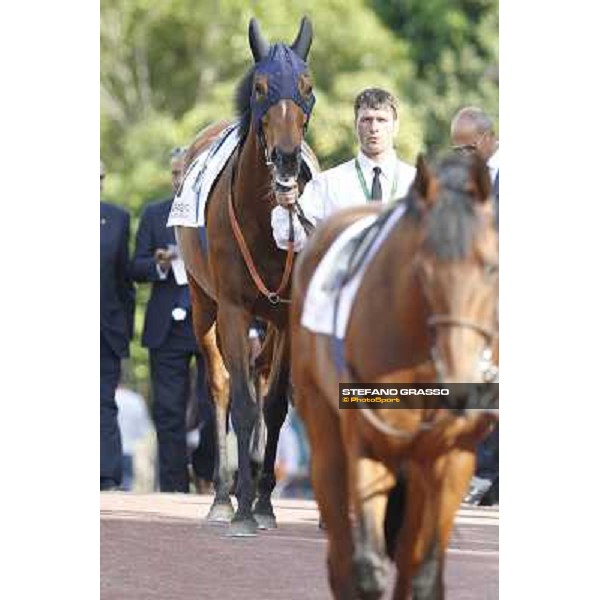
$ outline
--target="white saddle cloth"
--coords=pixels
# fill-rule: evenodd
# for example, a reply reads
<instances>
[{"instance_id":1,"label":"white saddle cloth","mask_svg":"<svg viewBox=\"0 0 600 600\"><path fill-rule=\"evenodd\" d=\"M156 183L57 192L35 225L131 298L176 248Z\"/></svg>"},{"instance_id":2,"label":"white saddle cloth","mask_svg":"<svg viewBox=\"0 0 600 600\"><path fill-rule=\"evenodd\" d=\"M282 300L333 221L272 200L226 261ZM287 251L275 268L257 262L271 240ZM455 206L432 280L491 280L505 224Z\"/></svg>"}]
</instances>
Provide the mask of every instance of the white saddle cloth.
<instances>
[{"instance_id":1,"label":"white saddle cloth","mask_svg":"<svg viewBox=\"0 0 600 600\"><path fill-rule=\"evenodd\" d=\"M214 183L237 146L239 141L239 132L238 123L234 123L223 130L219 136L205 151L198 155L185 173L183 183L173 202L167 223L168 228L176 225L195 227L205 225L204 211L207 199Z\"/></svg>"},{"instance_id":2,"label":"white saddle cloth","mask_svg":"<svg viewBox=\"0 0 600 600\"><path fill-rule=\"evenodd\" d=\"M354 299L362 281L364 274L373 258L377 253L390 231L404 213L405 207L403 202L391 214L369 249L362 264L352 279L339 291L340 286L331 283L335 280L335 272L340 270L340 264L347 263L349 251L352 252L352 241L364 230L375 221L377 215L369 215L348 226L336 239L319 264L309 284L300 324L313 332L336 336L339 340L344 338ZM336 298L340 294L337 317L335 313Z\"/></svg>"},{"instance_id":3,"label":"white saddle cloth","mask_svg":"<svg viewBox=\"0 0 600 600\"><path fill-rule=\"evenodd\" d=\"M218 138L203 152L197 156L186 172L183 182L178 194L174 199L167 223L167 228L178 225L192 227L205 226L205 206L213 185L240 142L239 123L235 122L221 132ZM308 168L313 178L319 171L319 167L314 162L311 151L303 140L301 148L302 161Z\"/></svg>"}]
</instances>

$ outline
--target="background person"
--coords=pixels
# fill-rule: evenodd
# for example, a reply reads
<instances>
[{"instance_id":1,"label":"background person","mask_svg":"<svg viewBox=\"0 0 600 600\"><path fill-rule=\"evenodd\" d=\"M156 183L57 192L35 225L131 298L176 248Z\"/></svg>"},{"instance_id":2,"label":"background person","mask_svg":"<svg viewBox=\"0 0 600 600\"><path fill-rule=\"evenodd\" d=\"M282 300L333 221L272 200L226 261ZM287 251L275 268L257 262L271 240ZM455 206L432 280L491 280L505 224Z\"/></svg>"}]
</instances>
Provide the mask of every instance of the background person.
<instances>
[{"instance_id":1,"label":"background person","mask_svg":"<svg viewBox=\"0 0 600 600\"><path fill-rule=\"evenodd\" d=\"M489 169L496 221L497 227L499 219L499 141L495 133L493 121L483 110L477 107L468 106L459 110L452 120L450 133L453 149L459 152L476 153L487 163Z\"/></svg>"},{"instance_id":2,"label":"background person","mask_svg":"<svg viewBox=\"0 0 600 600\"><path fill-rule=\"evenodd\" d=\"M198 451L202 460L196 460L199 477L212 481L214 458L214 427L212 406L208 398L203 359L193 334L189 289L185 277L181 277L182 262L178 259L174 229L166 227L173 197L148 204L142 214L136 238L135 252L130 266L134 280L141 283L150 282L153 287L147 307L141 345L149 349L153 401L152 410L158 441L158 466L160 490L164 492L189 492L188 451L186 439L186 407L191 386L190 365L194 358L197 370L196 393L203 430ZM175 195L181 181L185 149L177 148L171 154L172 190Z\"/></svg>"},{"instance_id":3,"label":"background person","mask_svg":"<svg viewBox=\"0 0 600 600\"><path fill-rule=\"evenodd\" d=\"M135 301L135 290L128 273L129 255L128 249L130 229L130 216L125 210L101 200L100 205L100 490L118 490L122 477L122 461L121 440L117 417L118 410L115 400L115 391L121 375L121 360L129 355L129 343L133 335L133 328ZM104 165L100 163L100 192L102 193L105 174Z\"/></svg>"}]
</instances>

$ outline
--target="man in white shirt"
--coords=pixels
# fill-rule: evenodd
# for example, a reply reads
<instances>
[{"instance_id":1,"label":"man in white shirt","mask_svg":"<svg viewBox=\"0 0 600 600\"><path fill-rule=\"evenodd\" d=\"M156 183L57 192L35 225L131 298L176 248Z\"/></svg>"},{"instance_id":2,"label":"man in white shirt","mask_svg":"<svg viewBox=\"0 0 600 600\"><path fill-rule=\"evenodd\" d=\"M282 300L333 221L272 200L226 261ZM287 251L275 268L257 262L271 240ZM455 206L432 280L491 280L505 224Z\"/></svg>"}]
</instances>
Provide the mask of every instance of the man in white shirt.
<instances>
[{"instance_id":1,"label":"man in white shirt","mask_svg":"<svg viewBox=\"0 0 600 600\"><path fill-rule=\"evenodd\" d=\"M354 102L355 127L360 149L357 157L321 173L307 184L301 197L297 200L295 192L277 195L278 205L272 211L271 221L275 242L279 248L287 249L289 234L289 208L297 201L306 218L315 226L337 210L370 202L388 202L405 196L414 178L415 168L397 157L394 148L394 140L398 127L397 104L395 99L388 91L370 87L359 94ZM307 236L295 213L293 220L295 250L299 252L305 244Z\"/></svg>"},{"instance_id":2,"label":"man in white shirt","mask_svg":"<svg viewBox=\"0 0 600 600\"><path fill-rule=\"evenodd\" d=\"M494 131L494 125L492 120L484 111L477 107L468 106L460 109L452 120L450 129L451 141L454 150L468 153L475 152L487 163L490 173L490 177L492 184L492 192L496 217L498 216L499 202L499 142Z\"/></svg>"}]
</instances>

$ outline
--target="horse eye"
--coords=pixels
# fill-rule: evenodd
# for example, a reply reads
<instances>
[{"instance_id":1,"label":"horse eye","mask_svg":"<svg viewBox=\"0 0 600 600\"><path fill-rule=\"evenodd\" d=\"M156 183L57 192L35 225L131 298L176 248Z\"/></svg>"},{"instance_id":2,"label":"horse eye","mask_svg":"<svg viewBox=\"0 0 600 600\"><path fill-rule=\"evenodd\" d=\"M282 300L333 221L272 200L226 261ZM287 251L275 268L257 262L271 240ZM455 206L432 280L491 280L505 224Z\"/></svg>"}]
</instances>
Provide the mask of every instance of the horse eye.
<instances>
[{"instance_id":1,"label":"horse eye","mask_svg":"<svg viewBox=\"0 0 600 600\"><path fill-rule=\"evenodd\" d=\"M257 97L264 97L266 93L264 86L261 82L256 82L254 88Z\"/></svg>"},{"instance_id":2,"label":"horse eye","mask_svg":"<svg viewBox=\"0 0 600 600\"><path fill-rule=\"evenodd\" d=\"M490 277L494 276L498 273L499 269L499 267L498 263L485 263L483 269L486 277Z\"/></svg>"}]
</instances>

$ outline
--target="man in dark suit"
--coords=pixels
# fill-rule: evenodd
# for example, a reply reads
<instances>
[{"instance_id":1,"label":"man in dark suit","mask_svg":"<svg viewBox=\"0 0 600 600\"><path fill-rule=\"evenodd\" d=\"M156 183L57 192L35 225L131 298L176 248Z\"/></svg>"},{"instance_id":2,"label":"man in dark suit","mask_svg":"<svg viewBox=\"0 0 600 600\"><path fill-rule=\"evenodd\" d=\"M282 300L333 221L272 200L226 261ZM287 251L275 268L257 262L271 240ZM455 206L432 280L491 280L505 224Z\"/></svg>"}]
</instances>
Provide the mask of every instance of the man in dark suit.
<instances>
[{"instance_id":1,"label":"man in dark suit","mask_svg":"<svg viewBox=\"0 0 600 600\"><path fill-rule=\"evenodd\" d=\"M193 461L197 478L212 481L214 454L214 431L212 404L208 401L203 360L193 334L189 290L185 279L181 280L174 231L166 226L173 198L148 204L142 214L137 234L135 252L131 264L131 274L136 282L152 282L151 294L147 307L141 344L149 350L153 397L153 414L158 440L160 490L166 492L189 492L189 481L186 436L186 409L190 391L190 365L192 357L196 357L196 395L200 404L201 440ZM184 149L176 149L172 154L171 166L173 194L177 192L182 176Z\"/></svg>"},{"instance_id":2,"label":"man in dark suit","mask_svg":"<svg viewBox=\"0 0 600 600\"><path fill-rule=\"evenodd\" d=\"M133 334L133 327L135 300L135 289L128 275L130 219L126 211L116 206L101 201L100 206L100 381L100 490L118 489L122 476L122 464L121 441L117 417L117 406L115 402L115 391L120 378L121 366L121 359L129 355L129 342ZM105 172L101 162L100 184L101 194Z\"/></svg>"}]
</instances>

